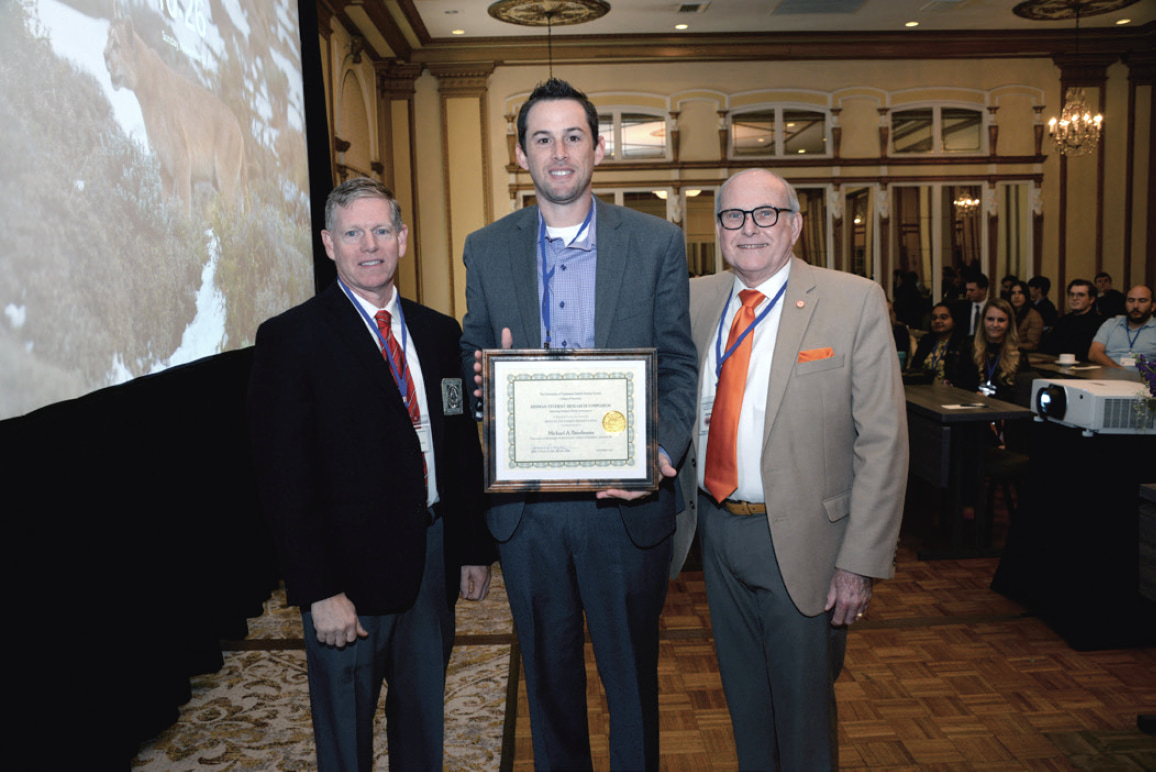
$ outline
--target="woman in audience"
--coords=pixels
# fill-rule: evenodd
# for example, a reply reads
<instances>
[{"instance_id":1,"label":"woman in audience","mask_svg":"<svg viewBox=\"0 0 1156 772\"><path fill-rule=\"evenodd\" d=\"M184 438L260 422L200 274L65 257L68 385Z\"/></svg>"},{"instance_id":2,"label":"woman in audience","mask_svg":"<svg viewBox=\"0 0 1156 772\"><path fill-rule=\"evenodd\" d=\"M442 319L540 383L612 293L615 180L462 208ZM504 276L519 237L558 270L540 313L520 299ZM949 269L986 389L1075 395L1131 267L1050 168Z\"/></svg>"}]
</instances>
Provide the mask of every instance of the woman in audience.
<instances>
[{"instance_id":1,"label":"woman in audience","mask_svg":"<svg viewBox=\"0 0 1156 772\"><path fill-rule=\"evenodd\" d=\"M1014 401L1016 376L1021 364L1018 334L1014 321L1014 313L1010 304L1001 298L992 298L986 303L981 314L981 321L972 340L968 341L961 349L956 366L952 369L949 378L952 385L1007 401Z\"/></svg>"},{"instance_id":2,"label":"woman in audience","mask_svg":"<svg viewBox=\"0 0 1156 772\"><path fill-rule=\"evenodd\" d=\"M1030 291L1026 283L1018 280L1012 284L1010 291L1010 303L1013 309L1019 342L1018 346L1021 351L1037 351L1044 329L1044 322L1042 316L1032 305L1030 301Z\"/></svg>"},{"instance_id":3,"label":"woman in audience","mask_svg":"<svg viewBox=\"0 0 1156 772\"><path fill-rule=\"evenodd\" d=\"M951 355L958 352L962 338L956 334L950 308L946 303L940 303L931 308L930 321L931 332L921 337L908 369L912 373L921 373L931 376L934 382L941 383L945 381L945 367L951 359Z\"/></svg>"}]
</instances>

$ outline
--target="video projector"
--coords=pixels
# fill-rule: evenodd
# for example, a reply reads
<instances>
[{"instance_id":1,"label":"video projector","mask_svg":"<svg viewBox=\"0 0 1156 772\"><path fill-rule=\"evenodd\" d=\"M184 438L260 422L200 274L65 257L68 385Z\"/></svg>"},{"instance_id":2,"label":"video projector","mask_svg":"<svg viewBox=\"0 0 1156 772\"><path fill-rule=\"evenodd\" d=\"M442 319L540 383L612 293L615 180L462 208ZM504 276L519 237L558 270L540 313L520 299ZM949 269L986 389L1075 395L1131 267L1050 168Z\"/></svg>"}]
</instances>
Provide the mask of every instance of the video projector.
<instances>
[{"instance_id":1,"label":"video projector","mask_svg":"<svg viewBox=\"0 0 1156 772\"><path fill-rule=\"evenodd\" d=\"M1070 427L1082 429L1084 437L1096 434L1139 434L1156 431L1156 411L1149 409L1139 398L1148 394L1142 383L1126 380L1037 379L1033 379L1031 408L1039 421L1048 420Z\"/></svg>"}]
</instances>

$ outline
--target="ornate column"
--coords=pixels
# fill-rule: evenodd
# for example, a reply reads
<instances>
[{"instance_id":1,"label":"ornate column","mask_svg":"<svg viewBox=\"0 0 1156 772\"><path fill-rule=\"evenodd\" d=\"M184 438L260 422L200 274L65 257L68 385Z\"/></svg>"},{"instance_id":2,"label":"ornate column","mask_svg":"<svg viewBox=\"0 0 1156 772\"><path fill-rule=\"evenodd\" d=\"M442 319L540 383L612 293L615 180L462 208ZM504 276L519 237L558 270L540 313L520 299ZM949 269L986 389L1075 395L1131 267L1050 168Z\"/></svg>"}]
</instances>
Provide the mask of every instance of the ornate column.
<instances>
[{"instance_id":1,"label":"ornate column","mask_svg":"<svg viewBox=\"0 0 1156 772\"><path fill-rule=\"evenodd\" d=\"M837 181L828 193L828 206L832 219L832 248L836 258L835 265L837 270L847 270L847 263L849 262L843 253L843 220L844 206L841 191L841 187Z\"/></svg>"},{"instance_id":2,"label":"ornate column","mask_svg":"<svg viewBox=\"0 0 1156 772\"><path fill-rule=\"evenodd\" d=\"M1042 155L1042 144L1044 133L1044 126L1042 120L1042 112L1045 108L1044 104L1032 107L1034 114L1034 123L1033 127L1034 133L1034 153L1037 157Z\"/></svg>"},{"instance_id":3,"label":"ornate column","mask_svg":"<svg viewBox=\"0 0 1156 772\"><path fill-rule=\"evenodd\" d=\"M1146 88L1148 92L1148 104L1152 104L1152 94L1156 92L1156 53L1149 51L1129 52L1124 60L1129 69L1126 145L1125 158L1130 159L1136 158L1137 143L1144 147L1149 160L1146 189L1137 190L1136 165L1132 163L1126 164L1124 190L1124 243L1123 254L1124 268L1123 287L1141 284L1151 288L1156 281L1156 218L1147 216L1143 243L1147 245L1145 251L1134 235L1134 212L1153 211L1156 203L1156 133L1153 129L1154 119L1149 106L1147 131L1137 115L1137 88ZM1134 251L1141 253L1143 267L1137 275L1133 271ZM1145 205L1137 207L1137 196Z\"/></svg>"},{"instance_id":4,"label":"ornate column","mask_svg":"<svg viewBox=\"0 0 1156 772\"><path fill-rule=\"evenodd\" d=\"M877 203L878 226L880 241L880 253L878 259L880 264L889 269L891 264L889 251L890 197L889 186L882 185L878 188ZM885 289L887 288L886 282L889 281L890 270L880 271L880 275L883 280Z\"/></svg>"},{"instance_id":5,"label":"ornate column","mask_svg":"<svg viewBox=\"0 0 1156 772\"><path fill-rule=\"evenodd\" d=\"M1095 220L1094 243L1090 251L1094 252L1094 273L1103 269L1103 223L1104 155L1105 137L1101 137L1094 154L1095 164L1095 185L1091 185L1089 180L1082 178L1090 175L1085 164L1080 163L1081 168L1075 171L1075 183L1069 186L1070 165L1067 155L1060 155L1060 182L1058 261L1062 279L1066 267L1068 246L1067 219L1069 188L1077 193L1075 206L1094 212ZM1060 88L1062 109L1068 87L1094 88L1098 93L1099 113L1105 113L1107 68L1119 58L1115 55L1059 54L1052 57L1053 61L1061 70ZM1075 236L1077 254L1083 254L1089 245L1080 243L1082 233ZM1088 190L1094 190L1094 200L1089 201Z\"/></svg>"},{"instance_id":6,"label":"ornate column","mask_svg":"<svg viewBox=\"0 0 1156 772\"><path fill-rule=\"evenodd\" d=\"M1043 236L1044 232L1043 225L1043 205L1041 187L1041 182L1037 180L1029 187L1029 202L1032 214L1032 277L1042 274Z\"/></svg>"},{"instance_id":7,"label":"ornate column","mask_svg":"<svg viewBox=\"0 0 1156 772\"><path fill-rule=\"evenodd\" d=\"M838 122L842 108L831 108L830 111L832 122L831 130L832 134L832 154L834 159L839 159L841 151L841 135L842 129Z\"/></svg>"},{"instance_id":8,"label":"ornate column","mask_svg":"<svg viewBox=\"0 0 1156 772\"><path fill-rule=\"evenodd\" d=\"M884 158L888 157L889 138L890 130L888 115L890 108L876 108L880 118L879 126L880 148L880 157Z\"/></svg>"},{"instance_id":9,"label":"ornate column","mask_svg":"<svg viewBox=\"0 0 1156 772\"><path fill-rule=\"evenodd\" d=\"M730 111L724 110L717 111L719 119L719 126L718 130L719 134L720 160L725 162L727 158L727 150L729 143L729 131L730 125L727 117Z\"/></svg>"},{"instance_id":10,"label":"ornate column","mask_svg":"<svg viewBox=\"0 0 1156 772\"><path fill-rule=\"evenodd\" d=\"M489 140L487 91L488 79L495 69L493 61L467 63L430 65L430 72L437 79L440 98L440 110L446 238L449 248L446 257L450 289L448 314L460 318L465 312L465 272L461 260L466 235L488 224L493 218L492 193L487 182L490 178Z\"/></svg>"},{"instance_id":11,"label":"ornate column","mask_svg":"<svg viewBox=\"0 0 1156 772\"><path fill-rule=\"evenodd\" d=\"M517 162L515 149L517 145L517 127L516 123L517 115L514 113L508 113L503 116L506 122L506 134L508 158L507 162L508 166L516 166Z\"/></svg>"},{"instance_id":12,"label":"ornate column","mask_svg":"<svg viewBox=\"0 0 1156 772\"><path fill-rule=\"evenodd\" d=\"M415 259L403 261L399 268L397 281L400 293L407 298L421 299L423 290L421 255L421 213L418 206L419 197L418 178L414 171L416 166L414 98L415 82L422 72L422 66L393 62L375 62L377 109L381 161L373 167L384 183L391 189L402 209L404 219L409 227L408 246L409 254L419 256Z\"/></svg>"},{"instance_id":13,"label":"ornate column","mask_svg":"<svg viewBox=\"0 0 1156 772\"><path fill-rule=\"evenodd\" d=\"M999 128L996 119L996 113L999 109L998 106L990 106L986 108L989 115L988 131L989 137L989 155L993 158L999 154L997 153Z\"/></svg>"},{"instance_id":14,"label":"ornate column","mask_svg":"<svg viewBox=\"0 0 1156 772\"><path fill-rule=\"evenodd\" d=\"M998 239L999 209L994 180L989 180L987 187L981 192L982 207L987 216L987 237L988 257L987 264L993 284L996 280L995 271L998 255Z\"/></svg>"}]
</instances>

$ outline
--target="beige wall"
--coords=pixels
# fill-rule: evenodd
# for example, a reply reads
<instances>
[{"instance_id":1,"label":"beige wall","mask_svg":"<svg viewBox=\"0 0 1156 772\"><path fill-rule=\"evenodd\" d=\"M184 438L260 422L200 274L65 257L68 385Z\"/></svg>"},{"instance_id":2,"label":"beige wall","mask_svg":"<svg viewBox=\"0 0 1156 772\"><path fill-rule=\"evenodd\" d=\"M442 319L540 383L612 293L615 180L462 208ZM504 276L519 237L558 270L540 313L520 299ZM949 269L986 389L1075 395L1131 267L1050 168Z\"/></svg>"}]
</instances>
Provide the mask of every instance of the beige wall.
<instances>
[{"instance_id":1,"label":"beige wall","mask_svg":"<svg viewBox=\"0 0 1156 772\"><path fill-rule=\"evenodd\" d=\"M1041 244L1035 245L1042 274L1057 280L1093 276L1098 263L1124 283L1126 250L1132 250L1128 266L1134 281L1155 274L1145 243L1149 213L1147 169L1151 134L1151 87L1138 87L1133 125L1136 140L1131 163L1133 200L1131 229L1126 229L1128 68L1120 62L1108 68L1102 165L1104 198L1096 200L1102 158L1099 153L1066 160L1065 265L1060 267L1061 162L1045 135L1042 160L1035 158L1035 107L1042 105L1041 123L1060 111L1060 69L1049 59L1000 59L913 61L900 60L556 65L553 74L585 90L600 107L636 105L664 112L679 111L680 161L623 169L607 162L595 174L595 188L640 188L713 187L740 166L719 157L719 112L746 106L789 104L840 109L841 159L880 159L880 110L934 103L967 106L984 111L996 106L999 163L984 155L960 165L929 158L922 164L836 165L828 158L807 166L781 165L780 172L811 187L842 188L917 182L977 185L989 197L998 196L1006 177L1043 180L1037 195L1029 181L1024 229L1032 229L1032 202L1038 198L1043 221ZM526 172L508 170L507 119L547 73L544 67L497 65L486 81L481 98L439 93L439 81L426 70L415 82L413 136L374 141L396 156L412 141L415 208L419 213L420 301L461 318L464 313L464 274L460 254L467 234L510 211L515 191L531 184ZM986 255L985 268L992 274L1004 266L1001 245ZM338 69L343 38L337 34L328 64ZM895 263L875 256L876 271ZM676 220L681 214L672 197L668 210ZM994 244L1003 244L1005 224L1001 222ZM1099 90L1089 88L1089 103L1098 104ZM375 135L374 108L368 106L369 124ZM386 168L397 167L397 159L387 159Z\"/></svg>"}]
</instances>

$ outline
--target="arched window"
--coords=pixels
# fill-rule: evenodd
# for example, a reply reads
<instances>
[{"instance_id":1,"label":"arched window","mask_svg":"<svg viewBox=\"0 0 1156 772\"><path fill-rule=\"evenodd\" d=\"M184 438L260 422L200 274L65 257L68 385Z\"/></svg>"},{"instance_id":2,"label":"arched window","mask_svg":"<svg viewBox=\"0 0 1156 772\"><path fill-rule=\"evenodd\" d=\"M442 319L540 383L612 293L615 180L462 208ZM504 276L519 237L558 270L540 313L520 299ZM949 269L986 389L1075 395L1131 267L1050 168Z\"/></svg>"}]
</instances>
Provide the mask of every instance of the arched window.
<instances>
[{"instance_id":1,"label":"arched window","mask_svg":"<svg viewBox=\"0 0 1156 772\"><path fill-rule=\"evenodd\" d=\"M771 108L762 108L734 114L731 119L732 157L788 157L802 154L827 155L827 112L801 107L778 106Z\"/></svg>"},{"instance_id":2,"label":"arched window","mask_svg":"<svg viewBox=\"0 0 1156 772\"><path fill-rule=\"evenodd\" d=\"M906 154L983 153L983 114L981 110L966 107L933 105L906 109L898 109L891 112L891 132L892 152L896 154Z\"/></svg>"},{"instance_id":3,"label":"arched window","mask_svg":"<svg viewBox=\"0 0 1156 772\"><path fill-rule=\"evenodd\" d=\"M605 160L637 161L642 160L663 160L667 158L667 143L666 118L663 114L642 112L633 107L620 110L604 111L599 113L599 134L605 141Z\"/></svg>"}]
</instances>

